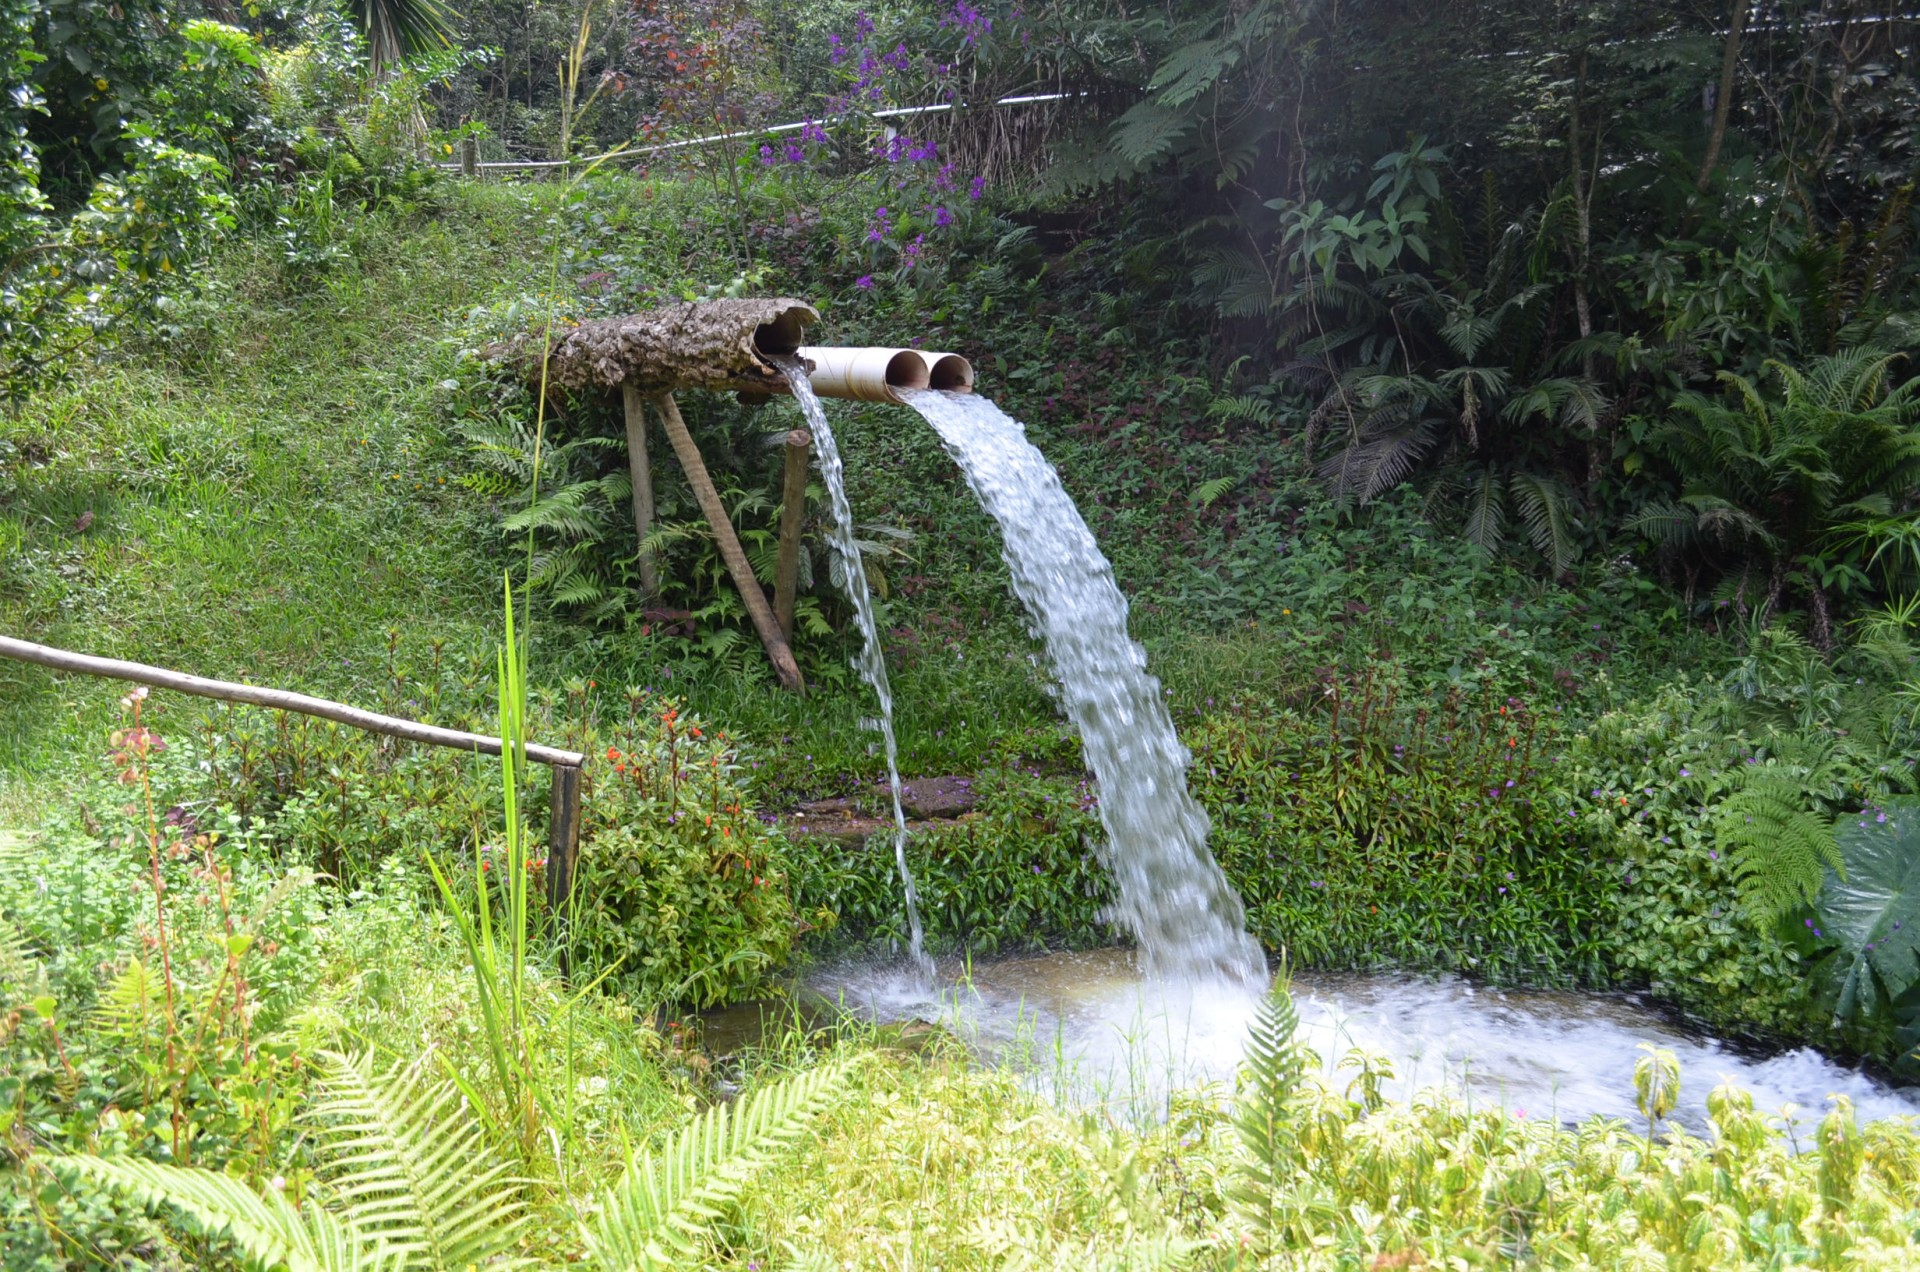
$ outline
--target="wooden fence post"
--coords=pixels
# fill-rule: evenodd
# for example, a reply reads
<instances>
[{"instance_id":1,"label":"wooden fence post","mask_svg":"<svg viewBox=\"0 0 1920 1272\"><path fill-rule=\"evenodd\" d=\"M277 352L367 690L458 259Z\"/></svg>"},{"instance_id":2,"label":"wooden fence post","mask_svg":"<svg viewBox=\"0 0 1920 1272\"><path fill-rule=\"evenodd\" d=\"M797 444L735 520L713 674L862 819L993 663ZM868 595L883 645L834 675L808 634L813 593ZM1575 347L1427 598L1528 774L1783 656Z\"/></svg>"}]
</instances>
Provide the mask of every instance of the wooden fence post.
<instances>
[{"instance_id":1,"label":"wooden fence post","mask_svg":"<svg viewBox=\"0 0 1920 1272\"><path fill-rule=\"evenodd\" d=\"M564 924L573 892L576 861L581 824L581 767L577 765L555 765L551 767L552 777L550 825L546 869L547 896L549 911L557 925Z\"/></svg>"},{"instance_id":2,"label":"wooden fence post","mask_svg":"<svg viewBox=\"0 0 1920 1272\"><path fill-rule=\"evenodd\" d=\"M460 140L460 170L463 177L471 178L476 176L478 171L478 147L477 138L469 136Z\"/></svg>"},{"instance_id":3,"label":"wooden fence post","mask_svg":"<svg viewBox=\"0 0 1920 1272\"><path fill-rule=\"evenodd\" d=\"M791 430L786 437L783 491L775 585L774 613L782 634L789 642L792 638L801 534L805 508L805 492L811 437L806 430Z\"/></svg>"}]
</instances>

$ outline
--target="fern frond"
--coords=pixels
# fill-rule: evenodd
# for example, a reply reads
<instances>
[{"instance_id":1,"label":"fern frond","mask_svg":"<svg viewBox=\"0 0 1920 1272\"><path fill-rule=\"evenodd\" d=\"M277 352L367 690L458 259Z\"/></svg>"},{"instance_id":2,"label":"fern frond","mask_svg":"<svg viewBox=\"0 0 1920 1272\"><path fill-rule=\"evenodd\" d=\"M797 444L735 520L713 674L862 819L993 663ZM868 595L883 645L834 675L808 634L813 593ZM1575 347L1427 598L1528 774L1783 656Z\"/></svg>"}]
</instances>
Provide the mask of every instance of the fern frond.
<instances>
[{"instance_id":1,"label":"fern frond","mask_svg":"<svg viewBox=\"0 0 1920 1272\"><path fill-rule=\"evenodd\" d=\"M1716 836L1722 851L1730 855L1742 908L1764 925L1815 899L1828 869L1842 868L1831 825L1808 809L1804 780L1778 764L1749 770L1741 788L1722 801L1715 815Z\"/></svg>"},{"instance_id":2,"label":"fern frond","mask_svg":"<svg viewBox=\"0 0 1920 1272\"><path fill-rule=\"evenodd\" d=\"M4 917L0 917L0 1011L31 998L39 990L44 980L44 970L35 956L24 932Z\"/></svg>"},{"instance_id":3,"label":"fern frond","mask_svg":"<svg viewBox=\"0 0 1920 1272\"><path fill-rule=\"evenodd\" d=\"M672 1136L656 1153L629 1154L626 1169L587 1235L590 1255L597 1266L610 1272L671 1267L691 1257L710 1225L757 1171L798 1137L810 1119L848 1086L853 1064L846 1060L791 1076L731 1103L713 1106Z\"/></svg>"},{"instance_id":4,"label":"fern frond","mask_svg":"<svg viewBox=\"0 0 1920 1272\"><path fill-rule=\"evenodd\" d=\"M73 1155L44 1158L57 1173L101 1187L153 1209L166 1208L182 1214L204 1233L233 1240L250 1267L266 1270L284 1268L291 1272L384 1272L404 1266L401 1254L352 1229L316 1203L299 1212L277 1190L259 1196L236 1178L201 1168L157 1164L141 1159Z\"/></svg>"},{"instance_id":5,"label":"fern frond","mask_svg":"<svg viewBox=\"0 0 1920 1272\"><path fill-rule=\"evenodd\" d=\"M482 1262L501 1267L500 1256L512 1246L526 1218L518 1190L504 1182L505 1166L489 1158L476 1123L459 1109L459 1090L450 1082L433 1082L400 1066L376 1078L370 1056L349 1057L323 1052L322 1095L310 1115L320 1156L326 1162L329 1188L350 1225L408 1256L409 1262L454 1272Z\"/></svg>"},{"instance_id":6,"label":"fern frond","mask_svg":"<svg viewBox=\"0 0 1920 1272\"><path fill-rule=\"evenodd\" d=\"M1535 547L1548 562L1556 575L1571 568L1578 555L1578 545L1574 536L1576 528L1573 496L1561 483L1535 474L1515 473L1510 482L1514 500L1528 528L1529 535Z\"/></svg>"},{"instance_id":7,"label":"fern frond","mask_svg":"<svg viewBox=\"0 0 1920 1272\"><path fill-rule=\"evenodd\" d=\"M1245 1153L1225 1191L1231 1208L1268 1242L1275 1238L1278 1214L1276 1201L1291 1172L1295 1149L1295 1139L1289 1106L1314 1056L1297 1038L1299 1019L1284 972L1264 999L1251 1026L1239 1075L1234 1126Z\"/></svg>"}]
</instances>

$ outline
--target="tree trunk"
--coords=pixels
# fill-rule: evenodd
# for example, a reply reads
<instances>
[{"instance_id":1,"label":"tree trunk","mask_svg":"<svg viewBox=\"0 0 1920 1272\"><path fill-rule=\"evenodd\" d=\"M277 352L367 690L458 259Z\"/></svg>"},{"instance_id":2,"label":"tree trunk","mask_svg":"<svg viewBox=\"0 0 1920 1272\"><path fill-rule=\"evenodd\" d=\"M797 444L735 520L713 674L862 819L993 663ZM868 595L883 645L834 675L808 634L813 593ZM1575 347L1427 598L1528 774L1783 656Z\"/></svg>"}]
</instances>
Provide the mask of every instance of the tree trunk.
<instances>
[{"instance_id":1,"label":"tree trunk","mask_svg":"<svg viewBox=\"0 0 1920 1272\"><path fill-rule=\"evenodd\" d=\"M1698 192L1706 194L1723 145L1728 125L1743 31L1751 0L1733 0L1729 30L1724 47L1723 62L1714 105L1714 113L1701 169L1696 182Z\"/></svg>"},{"instance_id":2,"label":"tree trunk","mask_svg":"<svg viewBox=\"0 0 1920 1272\"><path fill-rule=\"evenodd\" d=\"M783 687L795 690L804 690L804 681L762 589L745 556L723 504L670 393L660 393L653 400L666 433L714 535L718 547Z\"/></svg>"},{"instance_id":3,"label":"tree trunk","mask_svg":"<svg viewBox=\"0 0 1920 1272\"><path fill-rule=\"evenodd\" d=\"M1810 635L1814 644L1823 654L1831 655L1834 647L1833 628L1830 606L1823 589L1816 584L1809 587L1810 611Z\"/></svg>"}]
</instances>

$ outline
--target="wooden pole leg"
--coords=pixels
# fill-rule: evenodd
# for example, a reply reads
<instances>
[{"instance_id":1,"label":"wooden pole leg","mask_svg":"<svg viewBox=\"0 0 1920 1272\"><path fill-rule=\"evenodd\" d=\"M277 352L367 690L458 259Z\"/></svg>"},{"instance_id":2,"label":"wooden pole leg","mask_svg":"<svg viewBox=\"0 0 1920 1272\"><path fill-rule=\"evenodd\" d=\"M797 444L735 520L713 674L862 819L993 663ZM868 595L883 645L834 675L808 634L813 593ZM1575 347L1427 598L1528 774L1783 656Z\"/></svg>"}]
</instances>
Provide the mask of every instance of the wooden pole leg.
<instances>
[{"instance_id":1,"label":"wooden pole leg","mask_svg":"<svg viewBox=\"0 0 1920 1272\"><path fill-rule=\"evenodd\" d=\"M656 601L661 593L658 563L644 545L650 532L655 513L655 503L642 394L629 383L622 388L632 494L632 506L639 550L638 567L645 601Z\"/></svg>"},{"instance_id":2,"label":"wooden pole leg","mask_svg":"<svg viewBox=\"0 0 1920 1272\"><path fill-rule=\"evenodd\" d=\"M804 681L761 586L754 575L704 463L670 393L660 393L653 400L667 436L713 532L720 551L782 685L796 691L804 689Z\"/></svg>"},{"instance_id":3,"label":"wooden pole leg","mask_svg":"<svg viewBox=\"0 0 1920 1272\"><path fill-rule=\"evenodd\" d=\"M566 927L573 896L581 822L581 765L554 765L551 769L552 776L550 821L546 873L548 912L561 956L563 974L570 973Z\"/></svg>"},{"instance_id":4,"label":"wooden pole leg","mask_svg":"<svg viewBox=\"0 0 1920 1272\"><path fill-rule=\"evenodd\" d=\"M792 639L801 536L804 518L807 474L810 455L811 437L806 430L793 430L786 435L783 492L775 586L774 612L782 634L788 641Z\"/></svg>"}]
</instances>

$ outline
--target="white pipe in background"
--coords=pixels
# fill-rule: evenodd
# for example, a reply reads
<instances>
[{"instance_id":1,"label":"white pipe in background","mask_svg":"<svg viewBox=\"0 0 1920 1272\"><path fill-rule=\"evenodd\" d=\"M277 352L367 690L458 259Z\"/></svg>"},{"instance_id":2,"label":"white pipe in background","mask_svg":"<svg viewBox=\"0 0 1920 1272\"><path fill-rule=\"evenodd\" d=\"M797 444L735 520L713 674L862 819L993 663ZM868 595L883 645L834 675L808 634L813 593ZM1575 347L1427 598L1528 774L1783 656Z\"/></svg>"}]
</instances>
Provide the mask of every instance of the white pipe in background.
<instances>
[{"instance_id":1,"label":"white pipe in background","mask_svg":"<svg viewBox=\"0 0 1920 1272\"><path fill-rule=\"evenodd\" d=\"M801 347L799 355L813 364L810 381L815 393L822 397L875 402L899 402L899 391L933 388L970 393L974 375L970 363L958 354L928 353L911 349L871 347L865 348Z\"/></svg>"}]
</instances>

